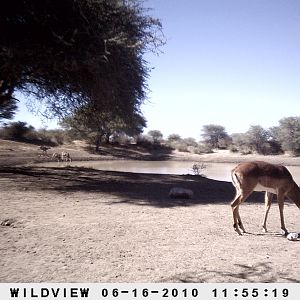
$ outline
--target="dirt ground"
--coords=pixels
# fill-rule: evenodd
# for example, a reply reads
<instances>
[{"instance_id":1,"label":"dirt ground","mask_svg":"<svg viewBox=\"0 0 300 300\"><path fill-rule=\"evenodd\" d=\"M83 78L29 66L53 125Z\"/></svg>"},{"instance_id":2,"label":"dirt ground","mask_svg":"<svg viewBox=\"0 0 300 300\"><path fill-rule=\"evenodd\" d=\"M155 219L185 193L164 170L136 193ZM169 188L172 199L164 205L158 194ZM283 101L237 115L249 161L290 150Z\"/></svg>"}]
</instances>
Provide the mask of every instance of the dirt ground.
<instances>
[{"instance_id":1,"label":"dirt ground","mask_svg":"<svg viewBox=\"0 0 300 300\"><path fill-rule=\"evenodd\" d=\"M241 206L241 215L248 233L240 237L233 231L231 209L229 204L235 194L232 184L195 176L163 175L108 172L67 166L63 168L46 168L19 166L14 165L28 163L33 161L32 147L24 144L10 144L0 141L0 251L0 282L300 282L300 267L299 263L300 241L291 242L281 235L278 208L275 203L271 209L268 224L269 233L260 232L264 206L262 193L257 193L246 203ZM284 210L287 228L292 232L300 232L299 209L293 203L287 203ZM191 188L195 194L192 200L177 200L167 198L170 188L176 186ZM71 148L73 156L95 159L95 156L80 152L80 146ZM295 165L299 164L299 159L281 156L270 160L286 161ZM189 159L177 153L172 159ZM136 155L148 157L146 153L136 151ZM212 156L208 157L202 156L201 160L213 160ZM215 161L221 161L223 157L215 155ZM229 160L229 156L223 153L224 161ZM231 161L244 160L236 156Z\"/></svg>"}]
</instances>

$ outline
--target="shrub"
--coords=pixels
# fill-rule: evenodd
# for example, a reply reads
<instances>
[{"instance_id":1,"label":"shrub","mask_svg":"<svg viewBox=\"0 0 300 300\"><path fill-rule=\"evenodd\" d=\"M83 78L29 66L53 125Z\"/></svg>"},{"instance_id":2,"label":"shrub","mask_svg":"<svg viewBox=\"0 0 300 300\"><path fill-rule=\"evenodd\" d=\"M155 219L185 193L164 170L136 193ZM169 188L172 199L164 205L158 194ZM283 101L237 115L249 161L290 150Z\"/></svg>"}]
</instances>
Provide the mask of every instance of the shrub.
<instances>
[{"instance_id":1,"label":"shrub","mask_svg":"<svg viewBox=\"0 0 300 300\"><path fill-rule=\"evenodd\" d=\"M180 142L176 142L175 145L175 149L179 151L180 152L189 152L188 145L183 141L178 141Z\"/></svg>"},{"instance_id":2,"label":"shrub","mask_svg":"<svg viewBox=\"0 0 300 300\"><path fill-rule=\"evenodd\" d=\"M284 151L288 151L295 155L300 155L300 117L287 117L289 118L284 118L279 121L279 126L275 128L272 128L272 135L275 141L279 143Z\"/></svg>"},{"instance_id":3,"label":"shrub","mask_svg":"<svg viewBox=\"0 0 300 300\"><path fill-rule=\"evenodd\" d=\"M194 175L197 175L204 176L203 171L207 166L203 163L195 163L194 165L193 163L192 170Z\"/></svg>"},{"instance_id":4,"label":"shrub","mask_svg":"<svg viewBox=\"0 0 300 300\"><path fill-rule=\"evenodd\" d=\"M22 122L21 121L17 122L12 122L4 126L1 130L1 137L5 139L24 140L26 140L28 136L33 133L34 129L34 127L30 125L29 126L26 122Z\"/></svg>"},{"instance_id":5,"label":"shrub","mask_svg":"<svg viewBox=\"0 0 300 300\"><path fill-rule=\"evenodd\" d=\"M193 152L193 153L198 154L206 154L213 153L213 151L211 147L209 145L205 144L198 144L197 147L194 147Z\"/></svg>"}]
</instances>

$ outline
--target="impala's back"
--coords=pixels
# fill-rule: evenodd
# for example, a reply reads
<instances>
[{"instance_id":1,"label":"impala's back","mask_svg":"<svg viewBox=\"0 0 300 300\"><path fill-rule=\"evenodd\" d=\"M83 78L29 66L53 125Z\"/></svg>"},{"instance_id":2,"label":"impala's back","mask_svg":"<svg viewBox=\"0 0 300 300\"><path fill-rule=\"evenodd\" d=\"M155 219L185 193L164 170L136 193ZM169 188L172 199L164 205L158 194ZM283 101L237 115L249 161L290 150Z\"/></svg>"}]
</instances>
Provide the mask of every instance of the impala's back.
<instances>
[{"instance_id":1,"label":"impala's back","mask_svg":"<svg viewBox=\"0 0 300 300\"><path fill-rule=\"evenodd\" d=\"M232 177L234 186L238 185L249 191L253 190L258 191L268 191L276 194L279 189L283 191L286 195L294 186L294 181L290 173L286 167L280 165L276 165L261 161L255 161L251 162L246 162L240 164L232 170Z\"/></svg>"}]
</instances>

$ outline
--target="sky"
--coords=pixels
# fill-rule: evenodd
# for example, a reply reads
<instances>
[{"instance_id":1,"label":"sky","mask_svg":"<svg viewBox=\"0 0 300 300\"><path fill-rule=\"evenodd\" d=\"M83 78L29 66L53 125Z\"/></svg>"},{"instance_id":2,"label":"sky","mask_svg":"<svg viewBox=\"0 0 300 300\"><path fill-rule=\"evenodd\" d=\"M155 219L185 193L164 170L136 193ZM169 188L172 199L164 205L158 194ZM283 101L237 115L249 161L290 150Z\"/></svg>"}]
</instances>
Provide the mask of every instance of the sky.
<instances>
[{"instance_id":1,"label":"sky","mask_svg":"<svg viewBox=\"0 0 300 300\"><path fill-rule=\"evenodd\" d=\"M176 133L184 137L193 137L198 141L201 137L202 125L215 124L224 126L228 133L246 132L251 125L260 125L266 128L277 125L281 118L300 115L300 1L295 0L149 0L143 5L153 9L149 14L161 20L167 43L160 49L164 52L158 56L150 53L146 54L145 58L153 69L148 80L149 92L148 99L142 107L142 111L148 122L145 131L160 130L166 138L169 134ZM24 120L36 127L46 126L50 128L54 126L54 122L41 124L39 119L28 113L23 104L16 118Z\"/></svg>"}]
</instances>

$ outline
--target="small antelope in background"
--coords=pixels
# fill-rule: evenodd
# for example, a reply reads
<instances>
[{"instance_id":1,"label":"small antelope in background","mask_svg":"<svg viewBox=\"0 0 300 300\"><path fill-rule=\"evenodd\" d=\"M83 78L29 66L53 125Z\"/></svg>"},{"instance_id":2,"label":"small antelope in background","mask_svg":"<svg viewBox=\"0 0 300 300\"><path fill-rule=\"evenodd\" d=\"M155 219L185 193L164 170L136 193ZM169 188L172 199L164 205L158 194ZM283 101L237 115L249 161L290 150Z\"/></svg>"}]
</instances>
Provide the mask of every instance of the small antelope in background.
<instances>
[{"instance_id":1,"label":"small antelope in background","mask_svg":"<svg viewBox=\"0 0 300 300\"><path fill-rule=\"evenodd\" d=\"M68 162L72 162L72 157L71 159L70 153L64 151L60 154L56 152L54 154L53 152L52 159L57 161L60 162L64 161Z\"/></svg>"},{"instance_id":2,"label":"small antelope in background","mask_svg":"<svg viewBox=\"0 0 300 300\"><path fill-rule=\"evenodd\" d=\"M284 209L284 198L286 197L293 201L300 209L300 189L293 179L292 175L285 166L276 165L261 161L254 161L252 162L241 163L232 170L232 182L236 190L236 195L231 204L233 215L233 225L236 232L240 235L242 235L240 228L244 234L246 231L241 220L239 209L240 204L246 200L253 191L265 191L265 209L264 218L262 226L264 232L267 232L266 223L272 200L274 194L276 194L279 207L281 224L281 228L287 236L288 232L284 222L283 207Z\"/></svg>"},{"instance_id":3,"label":"small antelope in background","mask_svg":"<svg viewBox=\"0 0 300 300\"><path fill-rule=\"evenodd\" d=\"M64 161L68 162L72 162L72 159L69 152L67 152L63 151L61 154L61 160Z\"/></svg>"},{"instance_id":4,"label":"small antelope in background","mask_svg":"<svg viewBox=\"0 0 300 300\"><path fill-rule=\"evenodd\" d=\"M59 162L61 161L61 155L58 153L56 152L52 154L52 159L55 160Z\"/></svg>"},{"instance_id":5,"label":"small antelope in background","mask_svg":"<svg viewBox=\"0 0 300 300\"><path fill-rule=\"evenodd\" d=\"M48 156L48 152L47 151L52 148L44 145L41 145L39 148L39 150L43 151L42 152L42 153L38 155L40 156Z\"/></svg>"}]
</instances>

